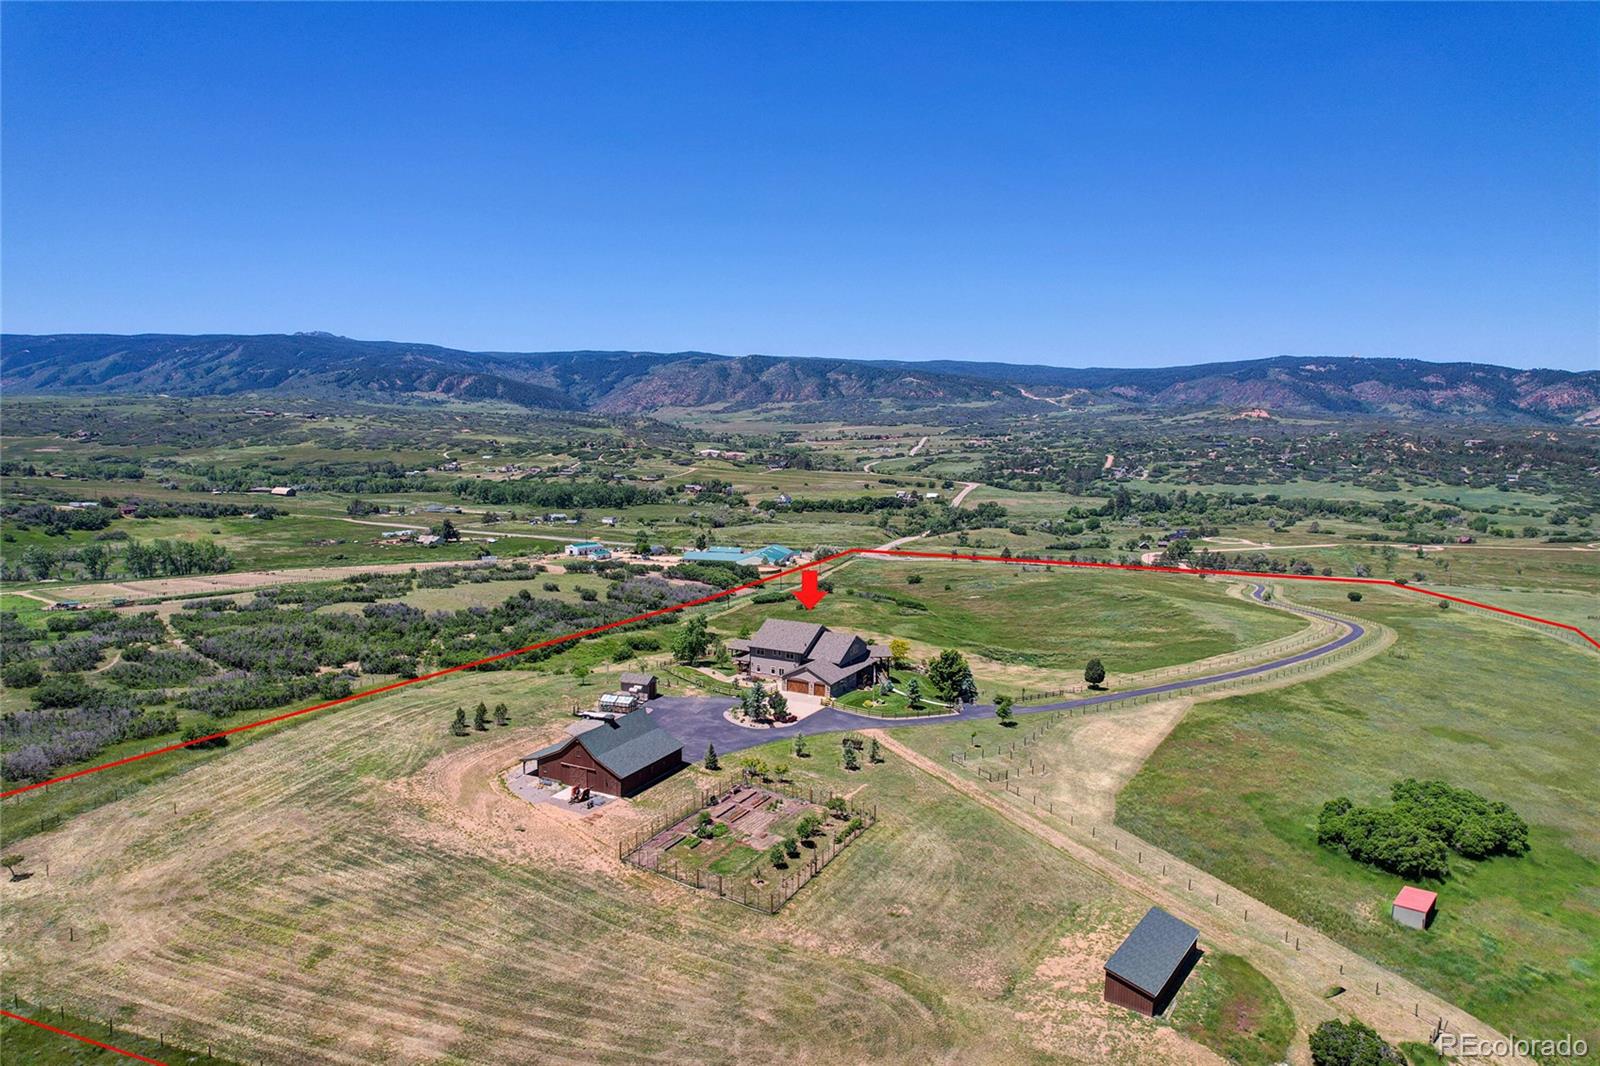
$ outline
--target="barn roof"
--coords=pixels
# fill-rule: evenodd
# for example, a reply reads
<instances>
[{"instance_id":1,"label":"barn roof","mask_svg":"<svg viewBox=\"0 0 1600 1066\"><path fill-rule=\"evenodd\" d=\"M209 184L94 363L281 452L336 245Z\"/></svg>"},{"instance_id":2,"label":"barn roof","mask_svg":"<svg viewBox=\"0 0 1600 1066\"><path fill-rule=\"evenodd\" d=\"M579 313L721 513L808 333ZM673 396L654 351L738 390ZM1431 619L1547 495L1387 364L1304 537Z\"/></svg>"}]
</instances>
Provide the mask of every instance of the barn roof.
<instances>
[{"instance_id":1,"label":"barn roof","mask_svg":"<svg viewBox=\"0 0 1600 1066\"><path fill-rule=\"evenodd\" d=\"M577 736L540 749L526 756L525 760L542 760L558 754L575 741L582 746L599 764L619 778L624 778L665 758L682 752L682 743L661 727L645 711L635 711L587 730Z\"/></svg>"},{"instance_id":2,"label":"barn roof","mask_svg":"<svg viewBox=\"0 0 1600 1066\"><path fill-rule=\"evenodd\" d=\"M1198 939L1197 930L1158 907L1152 907L1105 964L1105 971L1152 997L1158 996L1188 956Z\"/></svg>"},{"instance_id":3,"label":"barn roof","mask_svg":"<svg viewBox=\"0 0 1600 1066\"><path fill-rule=\"evenodd\" d=\"M648 685L653 683L657 680L655 675L642 672L623 672L620 676L620 684L627 685Z\"/></svg>"},{"instance_id":4,"label":"barn roof","mask_svg":"<svg viewBox=\"0 0 1600 1066\"><path fill-rule=\"evenodd\" d=\"M1425 913L1434 907L1437 899L1437 893L1410 886L1403 886L1395 898L1394 905L1402 908Z\"/></svg>"}]
</instances>

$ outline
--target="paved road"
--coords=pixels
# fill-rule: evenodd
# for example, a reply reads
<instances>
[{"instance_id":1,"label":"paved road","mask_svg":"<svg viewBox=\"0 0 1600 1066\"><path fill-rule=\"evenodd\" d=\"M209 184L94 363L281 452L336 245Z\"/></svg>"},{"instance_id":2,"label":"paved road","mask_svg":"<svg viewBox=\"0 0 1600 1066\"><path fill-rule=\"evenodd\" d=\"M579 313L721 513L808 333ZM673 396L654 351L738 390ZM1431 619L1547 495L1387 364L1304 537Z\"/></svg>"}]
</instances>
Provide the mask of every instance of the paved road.
<instances>
[{"instance_id":1,"label":"paved road","mask_svg":"<svg viewBox=\"0 0 1600 1066\"><path fill-rule=\"evenodd\" d=\"M992 718L995 709L990 704L969 704L950 714L908 719L886 719L857 714L836 707L820 710L795 726L766 729L750 729L727 720L723 713L738 702L733 697L660 697L647 705L655 720L684 743L685 757L698 762L708 744L714 744L721 755L776 740L873 727L894 728ZM1018 715L1096 706L1132 697L1176 692L1202 685L1256 676L1317 659L1342 649L1365 635L1362 625L1308 608L1281 604L1277 606L1308 617L1334 622L1346 631L1324 644L1296 654L1232 670L1153 685L1044 704L1013 708ZM1265 604L1264 585L1253 585L1251 597Z\"/></svg>"}]
</instances>

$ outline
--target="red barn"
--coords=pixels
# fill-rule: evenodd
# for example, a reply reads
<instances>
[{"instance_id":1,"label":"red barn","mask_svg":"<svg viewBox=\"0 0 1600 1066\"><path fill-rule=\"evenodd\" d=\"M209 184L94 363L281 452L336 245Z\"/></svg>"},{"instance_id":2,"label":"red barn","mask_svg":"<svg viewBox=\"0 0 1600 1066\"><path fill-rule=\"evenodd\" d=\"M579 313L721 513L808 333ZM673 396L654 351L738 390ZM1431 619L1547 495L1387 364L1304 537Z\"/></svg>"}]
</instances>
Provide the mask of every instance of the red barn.
<instances>
[{"instance_id":1,"label":"red barn","mask_svg":"<svg viewBox=\"0 0 1600 1066\"><path fill-rule=\"evenodd\" d=\"M524 772L530 762L535 764L537 777L613 796L631 796L683 767L682 743L656 724L647 712L641 710L608 720L523 757Z\"/></svg>"}]
</instances>

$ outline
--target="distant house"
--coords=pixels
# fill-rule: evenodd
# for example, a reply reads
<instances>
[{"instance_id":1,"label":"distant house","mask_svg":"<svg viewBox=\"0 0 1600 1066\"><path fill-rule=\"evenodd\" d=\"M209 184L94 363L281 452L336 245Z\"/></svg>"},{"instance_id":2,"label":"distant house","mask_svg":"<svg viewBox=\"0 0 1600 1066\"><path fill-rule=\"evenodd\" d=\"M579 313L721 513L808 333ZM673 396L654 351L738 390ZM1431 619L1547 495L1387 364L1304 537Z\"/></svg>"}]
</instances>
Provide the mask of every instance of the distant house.
<instances>
[{"instance_id":1,"label":"distant house","mask_svg":"<svg viewBox=\"0 0 1600 1066\"><path fill-rule=\"evenodd\" d=\"M599 543L592 541L584 541L565 545L564 554L570 557L589 558L609 558L610 552Z\"/></svg>"},{"instance_id":2,"label":"distant house","mask_svg":"<svg viewBox=\"0 0 1600 1066\"><path fill-rule=\"evenodd\" d=\"M441 543L443 539L441 536L434 534L423 534L416 538L417 543L424 546L431 547L435 546Z\"/></svg>"},{"instance_id":3,"label":"distant house","mask_svg":"<svg viewBox=\"0 0 1600 1066\"><path fill-rule=\"evenodd\" d=\"M611 516L606 516L601 518L601 523L606 526L614 527L617 525L619 520L615 517Z\"/></svg>"},{"instance_id":4,"label":"distant house","mask_svg":"<svg viewBox=\"0 0 1600 1066\"><path fill-rule=\"evenodd\" d=\"M871 645L855 634L831 630L819 624L769 618L750 639L726 641L740 674L756 679L777 681L785 692L834 697L878 682L890 657L887 646Z\"/></svg>"},{"instance_id":5,"label":"distant house","mask_svg":"<svg viewBox=\"0 0 1600 1066\"><path fill-rule=\"evenodd\" d=\"M684 764L681 742L657 724L647 712L627 714L602 722L521 758L525 774L532 763L539 778L614 796L631 796L679 770Z\"/></svg>"},{"instance_id":6,"label":"distant house","mask_svg":"<svg viewBox=\"0 0 1600 1066\"><path fill-rule=\"evenodd\" d=\"M1437 903L1437 893L1410 886L1403 886L1392 903L1391 914L1395 921L1410 928L1421 930L1426 929L1431 923L1436 915Z\"/></svg>"},{"instance_id":7,"label":"distant house","mask_svg":"<svg viewBox=\"0 0 1600 1066\"><path fill-rule=\"evenodd\" d=\"M658 694L658 680L656 675L643 672L624 672L620 678L619 687L621 691L642 695L645 700L655 699Z\"/></svg>"},{"instance_id":8,"label":"distant house","mask_svg":"<svg viewBox=\"0 0 1600 1066\"><path fill-rule=\"evenodd\" d=\"M1475 543L1475 537L1471 535L1461 535L1456 538L1456 543L1462 545L1467 545Z\"/></svg>"},{"instance_id":9,"label":"distant house","mask_svg":"<svg viewBox=\"0 0 1600 1066\"><path fill-rule=\"evenodd\" d=\"M552 512L544 516L545 521L552 523L566 522L568 518L567 513L557 512Z\"/></svg>"},{"instance_id":10,"label":"distant house","mask_svg":"<svg viewBox=\"0 0 1600 1066\"><path fill-rule=\"evenodd\" d=\"M786 493L780 493L775 497L774 501L775 505L784 506L790 505L793 501L791 496Z\"/></svg>"},{"instance_id":11,"label":"distant house","mask_svg":"<svg viewBox=\"0 0 1600 1066\"><path fill-rule=\"evenodd\" d=\"M296 496L297 493L295 488L288 486L275 486L270 489L270 494L277 496L290 497Z\"/></svg>"},{"instance_id":12,"label":"distant house","mask_svg":"<svg viewBox=\"0 0 1600 1066\"><path fill-rule=\"evenodd\" d=\"M1106 1001L1151 1017L1162 1014L1200 956L1197 930L1158 907L1152 907L1105 964L1104 997Z\"/></svg>"}]
</instances>

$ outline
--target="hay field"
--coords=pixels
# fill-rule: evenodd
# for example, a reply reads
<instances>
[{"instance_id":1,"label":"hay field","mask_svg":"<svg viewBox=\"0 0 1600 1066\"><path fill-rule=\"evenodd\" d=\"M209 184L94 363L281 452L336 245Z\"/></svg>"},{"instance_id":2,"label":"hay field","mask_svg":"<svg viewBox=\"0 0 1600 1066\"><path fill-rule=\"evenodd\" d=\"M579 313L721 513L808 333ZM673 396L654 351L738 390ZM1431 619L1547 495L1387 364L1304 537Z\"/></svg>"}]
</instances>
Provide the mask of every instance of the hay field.
<instances>
[{"instance_id":1,"label":"hay field","mask_svg":"<svg viewBox=\"0 0 1600 1066\"><path fill-rule=\"evenodd\" d=\"M857 801L878 804L881 823L774 919L706 899L615 862L614 840L696 783L687 772L635 804L612 804L584 821L521 803L496 783L498 770L559 732L567 679L509 672L458 676L343 708L196 766L27 841L30 863L51 874L0 886L6 985L37 1001L64 1001L90 1017L116 1011L127 1029L209 1041L230 1058L275 1062L511 1062L540 1050L571 1062L848 1061L870 1047L892 1062L976 1062L1098 1058L1102 1043L1118 1062L1193 1061L1194 1046L1161 1027L1086 1006L1089 1027L1046 1039L1035 1019L1067 1000L1038 987L1036 974L1087 921L1129 923L1139 905L979 806L892 762L851 778ZM462 739L445 735L453 708L481 700L510 704L515 724ZM797 782L825 782L841 774L821 752L794 772Z\"/></svg>"}]
</instances>

